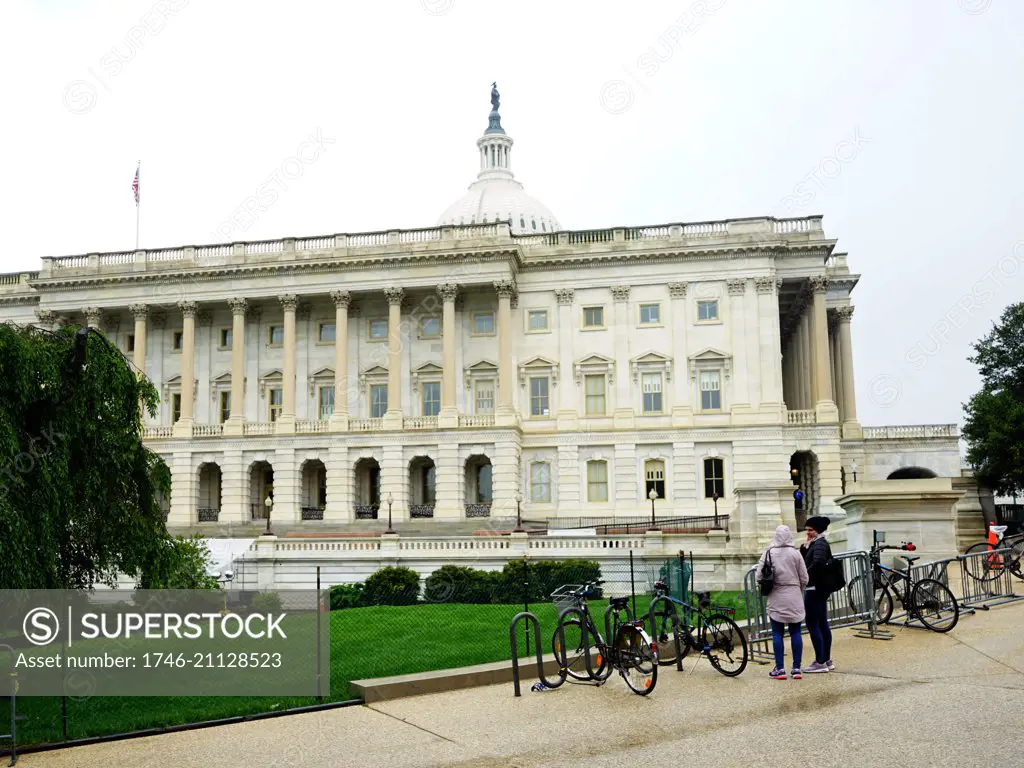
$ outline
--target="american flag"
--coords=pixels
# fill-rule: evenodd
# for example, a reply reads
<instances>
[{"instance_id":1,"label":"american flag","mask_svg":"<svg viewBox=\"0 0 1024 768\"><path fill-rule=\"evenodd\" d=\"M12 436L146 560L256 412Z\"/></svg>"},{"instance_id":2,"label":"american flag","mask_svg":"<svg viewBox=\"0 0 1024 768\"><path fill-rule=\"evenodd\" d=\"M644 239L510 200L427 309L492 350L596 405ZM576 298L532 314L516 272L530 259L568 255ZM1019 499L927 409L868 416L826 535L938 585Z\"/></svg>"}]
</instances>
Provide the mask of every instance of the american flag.
<instances>
[{"instance_id":1,"label":"american flag","mask_svg":"<svg viewBox=\"0 0 1024 768\"><path fill-rule=\"evenodd\" d=\"M138 165L136 173L132 185L132 189L134 196L135 201L138 207L140 200L140 194L139 173L140 165Z\"/></svg>"}]
</instances>

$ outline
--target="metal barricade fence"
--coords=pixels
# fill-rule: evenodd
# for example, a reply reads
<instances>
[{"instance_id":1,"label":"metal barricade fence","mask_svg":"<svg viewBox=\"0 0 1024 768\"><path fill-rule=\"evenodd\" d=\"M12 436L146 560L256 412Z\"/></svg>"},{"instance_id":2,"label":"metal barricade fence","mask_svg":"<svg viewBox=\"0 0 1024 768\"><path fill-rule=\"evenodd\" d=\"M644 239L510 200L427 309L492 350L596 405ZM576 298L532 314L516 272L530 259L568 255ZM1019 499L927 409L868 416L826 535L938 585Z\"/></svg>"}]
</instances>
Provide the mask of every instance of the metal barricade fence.
<instances>
[{"instance_id":1,"label":"metal barricade fence","mask_svg":"<svg viewBox=\"0 0 1024 768\"><path fill-rule=\"evenodd\" d=\"M1013 550L1009 548L979 552L958 556L961 574L959 603L964 606L987 609L989 606L1018 601L1024 598L1014 593L1014 578L1007 564L1013 556Z\"/></svg>"},{"instance_id":2,"label":"metal barricade fence","mask_svg":"<svg viewBox=\"0 0 1024 768\"><path fill-rule=\"evenodd\" d=\"M868 624L873 634L875 616L870 561L867 553L859 551L834 554L834 558L842 562L846 586L830 595L828 601L828 614L830 627L837 628ZM767 599L762 595L757 583L756 565L745 574L744 587L747 615L747 638L751 656L755 661L768 662L773 658L771 649L772 631L767 609ZM802 632L806 633L806 625L802 625Z\"/></svg>"}]
</instances>

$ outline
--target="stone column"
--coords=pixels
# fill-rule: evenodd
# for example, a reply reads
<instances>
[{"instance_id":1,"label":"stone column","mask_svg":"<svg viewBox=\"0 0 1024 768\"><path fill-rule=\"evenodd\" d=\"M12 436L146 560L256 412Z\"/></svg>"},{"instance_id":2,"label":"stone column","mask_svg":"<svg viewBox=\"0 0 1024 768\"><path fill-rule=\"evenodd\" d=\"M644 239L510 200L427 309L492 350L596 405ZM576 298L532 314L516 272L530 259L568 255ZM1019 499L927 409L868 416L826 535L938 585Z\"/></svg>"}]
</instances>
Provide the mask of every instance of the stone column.
<instances>
[{"instance_id":1,"label":"stone column","mask_svg":"<svg viewBox=\"0 0 1024 768\"><path fill-rule=\"evenodd\" d=\"M102 318L102 313L101 309L94 307L85 307L82 311L86 317L87 327L100 329Z\"/></svg>"},{"instance_id":2,"label":"stone column","mask_svg":"<svg viewBox=\"0 0 1024 768\"><path fill-rule=\"evenodd\" d=\"M668 283L668 288L670 300L671 346L673 361L672 398L670 402L673 427L693 426L693 407L691 403L692 394L688 369L687 327L690 319L687 296L688 283L684 282Z\"/></svg>"},{"instance_id":3,"label":"stone column","mask_svg":"<svg viewBox=\"0 0 1024 768\"><path fill-rule=\"evenodd\" d=\"M334 290L330 294L336 308L335 337L335 379L334 408L330 422L331 431L347 431L349 415L348 352L349 335L348 330L348 315L352 297L349 291ZM344 507L333 505L333 516L337 519L347 519L351 505L346 503Z\"/></svg>"},{"instance_id":4,"label":"stone column","mask_svg":"<svg viewBox=\"0 0 1024 768\"><path fill-rule=\"evenodd\" d=\"M760 390L759 409L764 410L777 410L783 402L781 381L782 365L781 338L778 329L778 314L779 310L776 290L776 280L772 278L755 278L758 311L757 316L758 322L755 332L758 336L760 368Z\"/></svg>"},{"instance_id":5,"label":"stone column","mask_svg":"<svg viewBox=\"0 0 1024 768\"><path fill-rule=\"evenodd\" d=\"M851 334L851 324L854 308L848 306L837 308L837 314L839 321L839 348L840 352L844 409L843 437L847 439L860 439L864 436L857 416L853 368Z\"/></svg>"},{"instance_id":6,"label":"stone column","mask_svg":"<svg viewBox=\"0 0 1024 768\"><path fill-rule=\"evenodd\" d=\"M384 290L389 305L388 342L388 407L385 415L384 426L388 429L401 429L403 421L402 399L401 340L401 305L404 298L404 290L399 287L389 287ZM392 484L398 481L393 479Z\"/></svg>"},{"instance_id":7,"label":"stone column","mask_svg":"<svg viewBox=\"0 0 1024 768\"><path fill-rule=\"evenodd\" d=\"M451 428L458 427L459 415L456 398L456 346L457 338L455 303L458 291L457 284L447 283L438 286L437 291L443 300L442 321L443 368L442 396L441 407L438 418L438 426L442 428Z\"/></svg>"},{"instance_id":8,"label":"stone column","mask_svg":"<svg viewBox=\"0 0 1024 768\"><path fill-rule=\"evenodd\" d=\"M224 426L224 434L229 435L242 435L244 431L244 423L245 405L244 401L245 385L245 336L246 314L248 310L248 301L243 298L230 298L228 303L232 311L232 346L231 391L230 416ZM218 401L215 406L219 413L220 405Z\"/></svg>"},{"instance_id":9,"label":"stone column","mask_svg":"<svg viewBox=\"0 0 1024 768\"><path fill-rule=\"evenodd\" d=\"M572 382L573 373L574 346L573 348L574 328L572 316L574 299L574 288L560 288L554 290L558 306L559 368L558 381ZM575 389L571 386L564 385L558 388L557 430L562 431L576 431L579 427L579 413L573 398ZM529 391L527 390L523 411L528 414L529 402Z\"/></svg>"},{"instance_id":10,"label":"stone column","mask_svg":"<svg viewBox=\"0 0 1024 768\"><path fill-rule=\"evenodd\" d=\"M181 384L181 401L180 418L174 425L173 432L175 436L191 437L194 420L195 374L195 324L198 307L197 303L192 301L185 301L178 304L183 316L183 331L180 380Z\"/></svg>"},{"instance_id":11,"label":"stone column","mask_svg":"<svg viewBox=\"0 0 1024 768\"><path fill-rule=\"evenodd\" d=\"M296 313L298 302L296 294L285 294L278 297L284 309L284 321L283 325L284 341L284 356L282 380L282 409L274 430L279 433L293 433L295 429L296 399ZM276 496L277 478L275 473L275 505L277 500Z\"/></svg>"},{"instance_id":12,"label":"stone column","mask_svg":"<svg viewBox=\"0 0 1024 768\"><path fill-rule=\"evenodd\" d=\"M831 313L828 318L829 336L830 369L831 375L833 401L839 410L840 423L843 419L842 412L843 406L841 360L838 335L838 323L836 313Z\"/></svg>"},{"instance_id":13,"label":"stone column","mask_svg":"<svg viewBox=\"0 0 1024 768\"><path fill-rule=\"evenodd\" d=\"M128 307L134 318L134 340L133 363L140 373L145 376L146 344L147 325L148 315L148 307L144 304L134 304Z\"/></svg>"},{"instance_id":14,"label":"stone column","mask_svg":"<svg viewBox=\"0 0 1024 768\"><path fill-rule=\"evenodd\" d=\"M730 307L728 321L730 328L731 350L733 358L732 395L728 410L734 414L740 413L749 414L751 408L748 390L749 381L748 370L748 362L745 343L745 314L744 297L747 281L740 279L731 279L727 281L727 288L730 298Z\"/></svg>"},{"instance_id":15,"label":"stone column","mask_svg":"<svg viewBox=\"0 0 1024 768\"><path fill-rule=\"evenodd\" d=\"M816 412L816 422L838 422L838 410L832 399L831 375L829 363L827 317L825 298L829 282L825 276L818 276L811 279L811 285L813 298L812 311L813 366L815 382L814 405Z\"/></svg>"},{"instance_id":16,"label":"stone column","mask_svg":"<svg viewBox=\"0 0 1024 768\"><path fill-rule=\"evenodd\" d=\"M813 409L813 404L812 394L814 381L811 351L811 341L809 315L805 309L800 321L800 360L798 374L801 391L801 409Z\"/></svg>"},{"instance_id":17,"label":"stone column","mask_svg":"<svg viewBox=\"0 0 1024 768\"><path fill-rule=\"evenodd\" d=\"M512 336L511 300L516 291L516 283L510 279L503 279L493 283L499 297L498 316L499 356L499 401L495 422L499 426L514 426L518 422L513 406L514 368Z\"/></svg>"},{"instance_id":18,"label":"stone column","mask_svg":"<svg viewBox=\"0 0 1024 768\"><path fill-rule=\"evenodd\" d=\"M615 359L615 406L612 412L615 429L633 429L635 413L633 405L633 391L631 387L632 380L629 372L630 356L629 342L632 320L630 316L629 303L630 285L618 285L610 288L613 295L614 312L612 332L613 336L613 344L611 354Z\"/></svg>"}]
</instances>

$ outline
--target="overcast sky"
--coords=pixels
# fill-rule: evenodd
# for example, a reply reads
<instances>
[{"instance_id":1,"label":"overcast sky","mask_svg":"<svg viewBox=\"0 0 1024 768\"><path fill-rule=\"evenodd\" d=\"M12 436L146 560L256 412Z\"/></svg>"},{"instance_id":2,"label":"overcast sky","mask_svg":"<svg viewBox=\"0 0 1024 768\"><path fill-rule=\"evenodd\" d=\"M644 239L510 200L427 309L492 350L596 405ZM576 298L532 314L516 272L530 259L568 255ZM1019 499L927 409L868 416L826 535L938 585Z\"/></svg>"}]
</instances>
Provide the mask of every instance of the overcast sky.
<instances>
[{"instance_id":1,"label":"overcast sky","mask_svg":"<svg viewBox=\"0 0 1024 768\"><path fill-rule=\"evenodd\" d=\"M1024 115L1024 4L1014 0L832 0L705 0L701 2L483 2L479 0L390 0L380 3L232 0L6 0L0 7L0 54L5 94L2 270L37 269L39 256L134 248L136 212L130 189L137 161L142 160L141 247L430 226L476 176L475 140L486 128L491 80L500 84L503 125L516 142L512 167L529 192L547 205L567 229L756 217L823 214L825 228L862 279L854 293L854 357L860 418L865 425L957 422L979 379L966 356L1007 304L1024 299L1024 165L1019 148ZM243 224L229 223L242 202L276 174L283 184L274 203ZM311 136L320 144L301 149L309 163L284 165Z\"/></svg>"}]
</instances>

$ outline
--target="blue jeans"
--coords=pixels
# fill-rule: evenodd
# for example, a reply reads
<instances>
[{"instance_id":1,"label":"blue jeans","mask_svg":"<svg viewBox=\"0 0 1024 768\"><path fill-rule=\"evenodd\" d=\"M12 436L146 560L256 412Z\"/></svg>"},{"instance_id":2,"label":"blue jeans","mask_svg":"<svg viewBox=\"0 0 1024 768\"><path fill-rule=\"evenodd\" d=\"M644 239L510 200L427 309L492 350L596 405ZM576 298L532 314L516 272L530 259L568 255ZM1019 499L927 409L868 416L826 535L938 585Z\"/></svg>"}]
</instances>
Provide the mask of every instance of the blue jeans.
<instances>
[{"instance_id":1,"label":"blue jeans","mask_svg":"<svg viewBox=\"0 0 1024 768\"><path fill-rule=\"evenodd\" d=\"M822 664L831 659L832 634L828 623L827 610L827 594L823 594L817 589L806 591L805 598L806 622L815 654L815 662Z\"/></svg>"},{"instance_id":2,"label":"blue jeans","mask_svg":"<svg viewBox=\"0 0 1024 768\"><path fill-rule=\"evenodd\" d=\"M781 670L785 668L784 663L784 635L787 625L770 618L773 638L773 648L776 668ZM801 664L803 648L803 643L800 622L788 624L791 642L794 669L799 669Z\"/></svg>"}]
</instances>

